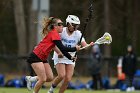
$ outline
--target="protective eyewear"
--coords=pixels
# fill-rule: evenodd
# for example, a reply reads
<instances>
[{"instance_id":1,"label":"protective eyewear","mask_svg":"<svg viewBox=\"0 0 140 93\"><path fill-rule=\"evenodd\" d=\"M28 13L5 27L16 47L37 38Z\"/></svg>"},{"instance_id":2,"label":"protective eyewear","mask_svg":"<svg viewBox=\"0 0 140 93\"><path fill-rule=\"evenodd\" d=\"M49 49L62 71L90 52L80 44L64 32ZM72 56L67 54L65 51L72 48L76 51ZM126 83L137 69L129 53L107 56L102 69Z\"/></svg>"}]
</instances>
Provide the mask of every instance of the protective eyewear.
<instances>
[{"instance_id":1,"label":"protective eyewear","mask_svg":"<svg viewBox=\"0 0 140 93\"><path fill-rule=\"evenodd\" d=\"M57 22L57 26L63 26L63 22L59 22L58 24Z\"/></svg>"},{"instance_id":2,"label":"protective eyewear","mask_svg":"<svg viewBox=\"0 0 140 93\"><path fill-rule=\"evenodd\" d=\"M75 28L77 29L79 26L79 24L72 24L74 23L70 24Z\"/></svg>"},{"instance_id":3,"label":"protective eyewear","mask_svg":"<svg viewBox=\"0 0 140 93\"><path fill-rule=\"evenodd\" d=\"M72 22L71 26L75 28L73 29L77 29L79 26L79 24L73 24Z\"/></svg>"}]
</instances>

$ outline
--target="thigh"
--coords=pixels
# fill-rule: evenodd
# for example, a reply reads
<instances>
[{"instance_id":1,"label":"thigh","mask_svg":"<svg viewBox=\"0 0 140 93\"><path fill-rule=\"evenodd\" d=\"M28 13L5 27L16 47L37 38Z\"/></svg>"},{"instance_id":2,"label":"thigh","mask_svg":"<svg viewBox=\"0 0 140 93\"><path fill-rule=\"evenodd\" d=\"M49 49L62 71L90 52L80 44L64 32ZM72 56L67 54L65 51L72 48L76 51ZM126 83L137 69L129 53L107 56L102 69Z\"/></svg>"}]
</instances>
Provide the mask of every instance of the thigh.
<instances>
[{"instance_id":1,"label":"thigh","mask_svg":"<svg viewBox=\"0 0 140 93\"><path fill-rule=\"evenodd\" d=\"M74 69L74 65L72 64L67 64L65 68L66 70L66 77L71 79L72 75L73 77Z\"/></svg>"},{"instance_id":2,"label":"thigh","mask_svg":"<svg viewBox=\"0 0 140 93\"><path fill-rule=\"evenodd\" d=\"M47 77L51 77L52 78L53 77L53 73L51 68L49 64L50 63L44 63L45 71Z\"/></svg>"},{"instance_id":3,"label":"thigh","mask_svg":"<svg viewBox=\"0 0 140 93\"><path fill-rule=\"evenodd\" d=\"M61 63L60 63L56 64L57 75L58 74L60 76L64 76L66 74L65 69L65 64Z\"/></svg>"},{"instance_id":4,"label":"thigh","mask_svg":"<svg viewBox=\"0 0 140 93\"><path fill-rule=\"evenodd\" d=\"M41 62L37 62L39 63L32 63L31 65L37 75L39 79L42 78L40 79L45 79L46 77L44 64Z\"/></svg>"}]
</instances>

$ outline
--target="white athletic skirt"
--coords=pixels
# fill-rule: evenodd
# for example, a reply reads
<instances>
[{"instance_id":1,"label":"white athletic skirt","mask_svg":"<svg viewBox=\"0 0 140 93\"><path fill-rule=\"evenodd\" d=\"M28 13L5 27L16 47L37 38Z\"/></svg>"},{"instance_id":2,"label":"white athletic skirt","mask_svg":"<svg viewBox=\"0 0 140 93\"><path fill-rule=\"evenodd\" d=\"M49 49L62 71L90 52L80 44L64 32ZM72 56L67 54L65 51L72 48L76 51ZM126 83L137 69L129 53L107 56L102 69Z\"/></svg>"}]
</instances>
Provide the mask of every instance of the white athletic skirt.
<instances>
[{"instance_id":1,"label":"white athletic skirt","mask_svg":"<svg viewBox=\"0 0 140 93\"><path fill-rule=\"evenodd\" d=\"M75 65L75 61L74 63L73 61L68 59L59 58L57 59L53 59L54 61L54 65L59 64L57 63L69 64Z\"/></svg>"}]
</instances>

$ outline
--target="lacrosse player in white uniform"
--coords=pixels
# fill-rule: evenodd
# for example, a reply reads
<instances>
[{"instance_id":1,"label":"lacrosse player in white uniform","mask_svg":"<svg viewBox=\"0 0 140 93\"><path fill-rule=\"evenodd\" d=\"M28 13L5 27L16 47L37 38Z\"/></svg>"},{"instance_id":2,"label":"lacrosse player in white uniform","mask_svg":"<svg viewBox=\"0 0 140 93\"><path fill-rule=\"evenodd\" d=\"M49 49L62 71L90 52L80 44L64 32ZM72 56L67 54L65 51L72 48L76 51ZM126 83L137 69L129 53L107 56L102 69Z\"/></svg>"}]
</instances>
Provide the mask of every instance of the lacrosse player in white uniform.
<instances>
[{"instance_id":1,"label":"lacrosse player in white uniform","mask_svg":"<svg viewBox=\"0 0 140 93\"><path fill-rule=\"evenodd\" d=\"M60 88L58 93L64 93L64 92L67 88L68 84L72 78L74 70L75 64L76 63L71 60L70 60L64 56L65 57L59 58L58 53L54 52L53 58L55 67L56 67L57 72L58 76L54 79L51 87L48 92L49 93L53 93L55 87L63 80L63 82ZM80 24L80 21L78 17L74 15L68 15L68 17L66 19L66 27L64 27L62 32L61 35L61 40L63 44L64 45L68 47L75 47L77 45L80 40L82 34L81 33L79 30L77 30ZM87 44L84 38L82 38L81 43L82 46L86 46ZM70 56L74 56L75 54L75 52L68 52L72 55ZM93 42L89 43L92 45L93 45ZM60 52L59 54L61 54Z\"/></svg>"},{"instance_id":2,"label":"lacrosse player in white uniform","mask_svg":"<svg viewBox=\"0 0 140 93\"><path fill-rule=\"evenodd\" d=\"M58 48L56 46L54 50L57 52L54 52L53 58L55 67L57 71L58 76L54 79L52 85L49 90L48 93L53 93L55 87L63 80L63 82L60 88L59 93L64 93L64 92L67 88L68 84L71 79L73 75L75 64L76 63L71 60L70 60L64 56L62 54ZM77 30L80 24L80 21L78 17L74 15L68 15L68 17L66 19L66 27L63 27L63 31L62 32L60 35L61 35L61 40L64 46L71 47L75 47L78 43L80 40L82 33L78 30ZM26 76L27 86L28 89L31 90L31 84L33 81L37 81L37 76L32 77L30 76ZM81 43L82 46L86 46L87 44L84 38L82 38ZM75 54L75 52L68 52L72 55L70 56L74 56ZM93 42L92 42L88 45L93 45ZM62 58L59 58L60 57Z\"/></svg>"}]
</instances>

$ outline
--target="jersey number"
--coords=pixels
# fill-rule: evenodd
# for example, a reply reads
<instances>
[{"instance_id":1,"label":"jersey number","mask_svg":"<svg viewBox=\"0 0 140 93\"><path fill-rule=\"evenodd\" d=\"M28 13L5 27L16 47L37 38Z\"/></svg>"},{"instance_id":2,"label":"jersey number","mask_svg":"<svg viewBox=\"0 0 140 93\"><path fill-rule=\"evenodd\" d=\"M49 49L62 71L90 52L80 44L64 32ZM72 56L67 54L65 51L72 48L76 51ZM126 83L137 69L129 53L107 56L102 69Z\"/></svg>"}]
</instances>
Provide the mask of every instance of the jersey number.
<instances>
[{"instance_id":1,"label":"jersey number","mask_svg":"<svg viewBox=\"0 0 140 93\"><path fill-rule=\"evenodd\" d=\"M72 48L71 47L71 45L67 45L66 43L66 47Z\"/></svg>"}]
</instances>

